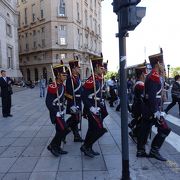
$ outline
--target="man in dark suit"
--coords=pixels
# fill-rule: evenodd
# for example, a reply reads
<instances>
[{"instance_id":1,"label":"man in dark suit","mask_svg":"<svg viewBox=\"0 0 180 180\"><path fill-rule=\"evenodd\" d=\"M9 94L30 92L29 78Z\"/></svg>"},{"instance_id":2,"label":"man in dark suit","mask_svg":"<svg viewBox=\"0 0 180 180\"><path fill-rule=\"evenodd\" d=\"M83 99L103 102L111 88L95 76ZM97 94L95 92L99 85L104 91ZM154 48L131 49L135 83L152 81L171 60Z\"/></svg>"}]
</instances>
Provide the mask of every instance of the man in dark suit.
<instances>
[{"instance_id":1,"label":"man in dark suit","mask_svg":"<svg viewBox=\"0 0 180 180\"><path fill-rule=\"evenodd\" d=\"M10 117L12 117L11 113L10 115L11 105L11 96L13 92L12 93L12 88L11 86L13 82L11 78L7 77L6 76L6 72L5 70L1 70L1 76L3 77L0 77L0 84L1 90L2 106L2 113L4 118L5 116L5 118L9 116Z\"/></svg>"}]
</instances>

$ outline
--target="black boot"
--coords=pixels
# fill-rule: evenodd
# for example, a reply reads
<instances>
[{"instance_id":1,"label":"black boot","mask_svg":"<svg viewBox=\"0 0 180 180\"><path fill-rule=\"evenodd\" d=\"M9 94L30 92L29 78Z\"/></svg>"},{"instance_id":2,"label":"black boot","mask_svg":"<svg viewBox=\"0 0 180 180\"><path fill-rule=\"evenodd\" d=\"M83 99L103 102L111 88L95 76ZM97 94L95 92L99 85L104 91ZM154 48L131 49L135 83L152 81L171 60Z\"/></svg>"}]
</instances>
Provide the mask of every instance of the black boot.
<instances>
[{"instance_id":1,"label":"black boot","mask_svg":"<svg viewBox=\"0 0 180 180\"><path fill-rule=\"evenodd\" d=\"M77 135L75 135L74 138L74 142L84 142L84 141L79 134Z\"/></svg>"},{"instance_id":2,"label":"black boot","mask_svg":"<svg viewBox=\"0 0 180 180\"><path fill-rule=\"evenodd\" d=\"M60 155L58 151L58 147L53 147L51 144L47 146L47 148L54 156L58 157Z\"/></svg>"},{"instance_id":3,"label":"black boot","mask_svg":"<svg viewBox=\"0 0 180 180\"><path fill-rule=\"evenodd\" d=\"M91 146L90 151L94 156L96 156L100 155L100 153L96 151L93 150Z\"/></svg>"},{"instance_id":4,"label":"black boot","mask_svg":"<svg viewBox=\"0 0 180 180\"><path fill-rule=\"evenodd\" d=\"M137 144L137 140L135 135L134 137L133 131L131 131L130 130L129 135L133 141L133 142Z\"/></svg>"},{"instance_id":5,"label":"black boot","mask_svg":"<svg viewBox=\"0 0 180 180\"><path fill-rule=\"evenodd\" d=\"M138 150L136 156L137 157L148 157L147 152L146 154L145 150Z\"/></svg>"},{"instance_id":6,"label":"black boot","mask_svg":"<svg viewBox=\"0 0 180 180\"><path fill-rule=\"evenodd\" d=\"M104 128L102 129L100 130L102 131L98 131L100 132L95 134L94 132L91 136L91 138L89 142L89 146L91 153L95 156L101 155L100 154L100 153L96 151L94 151L92 147L95 142L108 131L106 130L108 129Z\"/></svg>"},{"instance_id":7,"label":"black boot","mask_svg":"<svg viewBox=\"0 0 180 180\"><path fill-rule=\"evenodd\" d=\"M84 141L81 137L78 131L78 125L75 125L77 126L73 128L74 140L74 142L84 142Z\"/></svg>"},{"instance_id":8,"label":"black boot","mask_svg":"<svg viewBox=\"0 0 180 180\"><path fill-rule=\"evenodd\" d=\"M68 154L68 152L61 149L63 148L59 147L58 149L58 153L62 155L64 154Z\"/></svg>"},{"instance_id":9,"label":"black boot","mask_svg":"<svg viewBox=\"0 0 180 180\"><path fill-rule=\"evenodd\" d=\"M151 149L149 155L149 157L151 157L161 161L166 161L166 159L164 157L163 158L159 152L160 149L163 143L164 142L167 135L161 134L163 133L158 133L154 138L151 145Z\"/></svg>"},{"instance_id":10,"label":"black boot","mask_svg":"<svg viewBox=\"0 0 180 180\"><path fill-rule=\"evenodd\" d=\"M167 161L167 159L162 156L159 152L159 150L154 150L152 148L149 154L149 157L152 158L154 158L161 161Z\"/></svg>"},{"instance_id":11,"label":"black boot","mask_svg":"<svg viewBox=\"0 0 180 180\"><path fill-rule=\"evenodd\" d=\"M94 156L90 150L90 148L88 148L84 145L82 146L81 146L80 150L87 156L91 158L95 157Z\"/></svg>"}]
</instances>

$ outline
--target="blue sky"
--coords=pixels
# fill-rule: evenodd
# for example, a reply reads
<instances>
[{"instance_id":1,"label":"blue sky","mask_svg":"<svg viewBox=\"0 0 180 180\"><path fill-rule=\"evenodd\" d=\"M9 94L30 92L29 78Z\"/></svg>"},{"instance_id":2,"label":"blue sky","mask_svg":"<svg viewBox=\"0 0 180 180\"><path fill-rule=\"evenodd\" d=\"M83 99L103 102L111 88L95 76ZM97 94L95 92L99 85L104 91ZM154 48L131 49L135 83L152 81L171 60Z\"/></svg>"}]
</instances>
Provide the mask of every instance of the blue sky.
<instances>
[{"instance_id":1,"label":"blue sky","mask_svg":"<svg viewBox=\"0 0 180 180\"><path fill-rule=\"evenodd\" d=\"M180 13L179 9L180 5L180 0L170 0L172 1L164 0L142 0L139 6L143 6L146 7L146 15L143 19L141 23L134 31L130 31L127 40L127 50L126 48L127 56L127 66L136 64L141 63L146 59L148 60L148 56L152 54L159 53L159 48L162 47L164 52L164 60L166 65L169 64L173 67L180 66L180 59L179 55L180 49ZM108 67L110 71L115 71L118 69L119 59L119 49L118 38L115 38L115 35L118 31L118 26L117 17L115 13L113 13L113 8L111 4L113 0L104 0L102 3L102 46L103 54L104 58L109 60L109 65Z\"/></svg>"}]
</instances>

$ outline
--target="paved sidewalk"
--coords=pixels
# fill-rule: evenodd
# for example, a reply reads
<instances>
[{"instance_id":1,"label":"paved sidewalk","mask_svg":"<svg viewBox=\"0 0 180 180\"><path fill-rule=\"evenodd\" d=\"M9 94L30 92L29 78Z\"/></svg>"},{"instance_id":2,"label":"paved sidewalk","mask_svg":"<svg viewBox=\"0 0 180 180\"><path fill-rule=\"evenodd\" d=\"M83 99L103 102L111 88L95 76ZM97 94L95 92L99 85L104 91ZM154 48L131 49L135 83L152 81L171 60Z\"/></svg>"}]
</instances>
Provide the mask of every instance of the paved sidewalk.
<instances>
[{"instance_id":1,"label":"paved sidewalk","mask_svg":"<svg viewBox=\"0 0 180 180\"><path fill-rule=\"evenodd\" d=\"M49 119L49 115L44 102L44 98L39 97L39 88L34 88L14 93L13 97L12 118L2 118L2 114L0 117L0 179L7 180L65 180L119 180L121 177L121 138L120 133L121 129L120 124L120 117L118 113L108 107L109 115L105 121L105 125L109 130L95 145L94 149L100 151L101 155L91 159L82 155L79 149L81 145L80 143L74 143L73 140L72 134L68 135L67 143L64 147L69 153L56 158L46 149L47 145L54 135L54 128ZM138 159L135 157L136 151L136 147L133 142L129 139L130 163L130 168L131 178L134 180L178 180L180 176L180 153L173 149L169 144L165 143L162 152L169 160L168 162L160 162L154 159ZM87 128L87 120L83 119L83 126L82 135L84 138Z\"/></svg>"}]
</instances>

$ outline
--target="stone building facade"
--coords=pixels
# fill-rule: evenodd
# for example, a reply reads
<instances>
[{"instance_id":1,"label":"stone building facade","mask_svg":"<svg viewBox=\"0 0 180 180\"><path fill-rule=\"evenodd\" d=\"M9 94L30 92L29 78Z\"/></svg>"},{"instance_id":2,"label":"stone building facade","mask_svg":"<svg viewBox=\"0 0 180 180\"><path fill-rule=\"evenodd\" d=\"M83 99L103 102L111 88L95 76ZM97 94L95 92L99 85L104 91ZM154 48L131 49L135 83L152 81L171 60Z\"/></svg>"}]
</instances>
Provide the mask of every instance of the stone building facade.
<instances>
[{"instance_id":1,"label":"stone building facade","mask_svg":"<svg viewBox=\"0 0 180 180\"><path fill-rule=\"evenodd\" d=\"M1 0L0 3L0 69L3 69L7 71L7 75L11 77L22 77L22 75L19 69L19 64L18 45L18 35L17 31L18 25L18 11L16 11L16 0Z\"/></svg>"},{"instance_id":2,"label":"stone building facade","mask_svg":"<svg viewBox=\"0 0 180 180\"><path fill-rule=\"evenodd\" d=\"M19 23L19 49L20 67L26 81L27 80L37 81L41 75L45 76L47 80L52 76L51 65L59 63L62 59L65 65L68 61L78 57L82 69L81 74L82 78L86 78L90 73L89 59L92 57L100 56L101 52L101 0L19 0L18 7L18 11L20 12Z\"/></svg>"}]
</instances>

